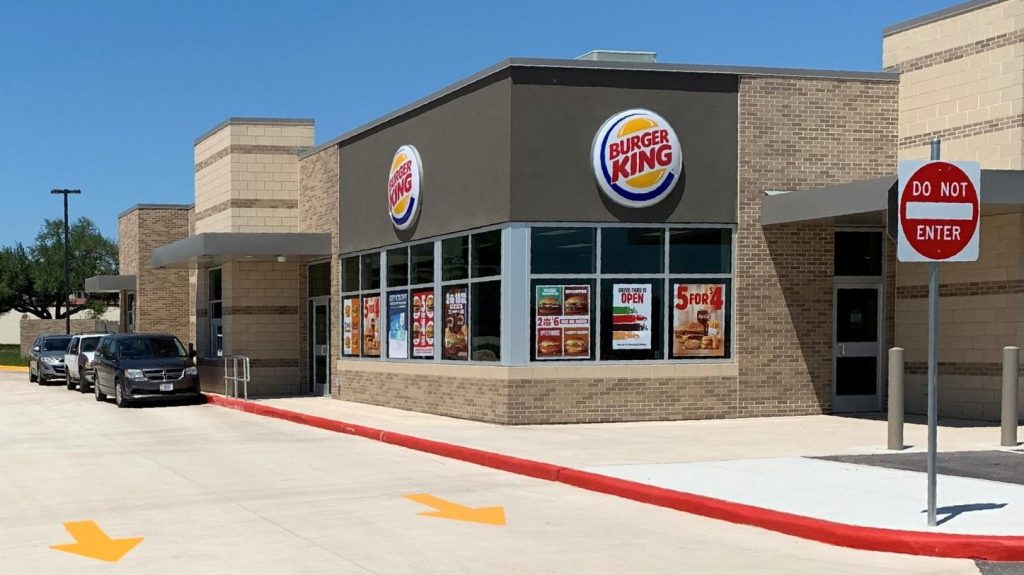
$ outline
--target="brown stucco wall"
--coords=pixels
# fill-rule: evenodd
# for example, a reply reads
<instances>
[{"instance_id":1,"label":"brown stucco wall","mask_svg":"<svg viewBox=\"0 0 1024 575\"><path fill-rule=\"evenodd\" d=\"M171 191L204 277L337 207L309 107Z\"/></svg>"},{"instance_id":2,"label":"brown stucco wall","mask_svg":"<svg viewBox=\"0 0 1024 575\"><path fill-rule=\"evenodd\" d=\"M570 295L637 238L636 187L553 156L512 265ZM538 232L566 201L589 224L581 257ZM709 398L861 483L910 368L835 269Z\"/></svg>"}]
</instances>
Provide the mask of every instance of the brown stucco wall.
<instances>
[{"instance_id":1,"label":"brown stucco wall","mask_svg":"<svg viewBox=\"0 0 1024 575\"><path fill-rule=\"evenodd\" d=\"M735 349L739 367L738 416L794 415L830 412L832 399L833 307L833 231L832 226L789 225L762 227L760 221L762 195L769 190L787 191L803 190L890 174L896 162L897 82L881 80L827 79L752 76L741 78L739 135L740 157L739 182L739 223L737 242ZM890 280L886 299L892 300L892 284Z\"/></svg>"}]
</instances>

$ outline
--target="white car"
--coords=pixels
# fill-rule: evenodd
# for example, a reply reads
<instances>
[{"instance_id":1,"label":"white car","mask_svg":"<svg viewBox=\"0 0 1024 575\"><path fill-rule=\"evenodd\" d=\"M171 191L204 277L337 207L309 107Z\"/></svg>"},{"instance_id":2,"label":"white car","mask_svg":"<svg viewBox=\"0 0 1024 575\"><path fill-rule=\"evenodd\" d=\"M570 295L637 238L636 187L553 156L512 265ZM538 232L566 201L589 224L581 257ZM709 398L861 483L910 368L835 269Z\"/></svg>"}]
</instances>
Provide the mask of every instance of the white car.
<instances>
[{"instance_id":1,"label":"white car","mask_svg":"<svg viewBox=\"0 0 1024 575\"><path fill-rule=\"evenodd\" d=\"M66 386L70 391L77 386L81 393L87 393L94 382L94 372L93 363L97 346L100 340L105 334L82 334L73 336L65 356L66 374Z\"/></svg>"}]
</instances>

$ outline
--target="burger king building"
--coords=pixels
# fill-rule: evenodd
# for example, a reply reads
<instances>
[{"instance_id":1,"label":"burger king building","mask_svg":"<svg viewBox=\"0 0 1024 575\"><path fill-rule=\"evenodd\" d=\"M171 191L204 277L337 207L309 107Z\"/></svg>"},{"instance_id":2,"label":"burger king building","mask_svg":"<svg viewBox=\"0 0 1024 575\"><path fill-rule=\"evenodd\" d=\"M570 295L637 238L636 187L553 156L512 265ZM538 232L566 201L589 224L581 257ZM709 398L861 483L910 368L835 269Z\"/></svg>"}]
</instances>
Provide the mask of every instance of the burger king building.
<instances>
[{"instance_id":1,"label":"burger king building","mask_svg":"<svg viewBox=\"0 0 1024 575\"><path fill-rule=\"evenodd\" d=\"M887 72L864 72L696 66L613 60L509 59L357 129L315 146L312 119L230 118L195 141L195 202L189 206L138 206L121 217L122 253L136 260L132 279L104 280L131 300L137 330L172 330L199 352L204 388L223 392L223 356L244 355L251 359L250 395L328 395L338 399L504 424L631 421L793 415L881 410L885 399L885 349L904 341L911 367L924 350L918 340L920 266L897 264L886 230L886 197L899 158L924 156L926 129L909 110L926 71L945 65L907 47L908 39L959 18L996 23L1015 1L970 3L962 12L936 14L886 32ZM1021 203L1009 191L1001 208L985 207L982 229L994 229ZM1021 169L1017 159L983 159L983 181L1014 183L1012 173L995 174L991 168ZM922 377L908 368L908 408L923 409ZM950 133L946 144L957 159L968 159L981 148ZM187 304L157 306L142 290L189 295ZM970 397L945 403L948 415L985 417L987 412L967 413ZM991 374L978 372L943 385L983 388ZM983 277L991 262L956 272ZM969 322L971 318L950 312L950 321Z\"/></svg>"}]
</instances>

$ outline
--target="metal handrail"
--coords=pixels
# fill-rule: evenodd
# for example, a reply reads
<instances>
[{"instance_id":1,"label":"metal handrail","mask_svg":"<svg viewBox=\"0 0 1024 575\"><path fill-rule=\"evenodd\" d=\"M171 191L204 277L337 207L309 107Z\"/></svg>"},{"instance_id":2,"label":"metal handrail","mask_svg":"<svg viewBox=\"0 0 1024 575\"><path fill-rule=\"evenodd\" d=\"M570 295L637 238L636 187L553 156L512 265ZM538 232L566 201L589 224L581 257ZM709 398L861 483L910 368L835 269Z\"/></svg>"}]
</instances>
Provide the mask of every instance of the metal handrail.
<instances>
[{"instance_id":1,"label":"metal handrail","mask_svg":"<svg viewBox=\"0 0 1024 575\"><path fill-rule=\"evenodd\" d=\"M242 355L234 355L230 356L224 356L224 373L225 391L224 395L228 397L238 397L238 384L242 382L244 399L248 399L247 390L247 385L250 380L251 375L250 368L250 357ZM234 383L234 394L233 396L228 393L229 387L229 383ZM242 365L242 375L239 377L239 365L240 361ZM229 373L229 364L230 366L230 376Z\"/></svg>"}]
</instances>

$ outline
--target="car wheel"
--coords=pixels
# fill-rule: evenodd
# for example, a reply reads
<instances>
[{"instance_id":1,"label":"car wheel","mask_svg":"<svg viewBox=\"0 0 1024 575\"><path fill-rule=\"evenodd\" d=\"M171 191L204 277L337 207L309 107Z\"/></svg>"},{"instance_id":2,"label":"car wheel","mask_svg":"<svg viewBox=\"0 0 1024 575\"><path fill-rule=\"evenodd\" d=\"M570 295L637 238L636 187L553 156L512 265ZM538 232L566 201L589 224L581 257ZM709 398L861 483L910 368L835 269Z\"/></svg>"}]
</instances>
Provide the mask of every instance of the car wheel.
<instances>
[{"instance_id":1,"label":"car wheel","mask_svg":"<svg viewBox=\"0 0 1024 575\"><path fill-rule=\"evenodd\" d=\"M70 390L74 390L75 388L75 384L71 377L69 373L66 373L65 378L65 384L67 389Z\"/></svg>"},{"instance_id":2,"label":"car wheel","mask_svg":"<svg viewBox=\"0 0 1024 575\"><path fill-rule=\"evenodd\" d=\"M89 386L87 378L84 373L80 373L78 384L78 389L80 393L87 393L89 390Z\"/></svg>"},{"instance_id":3,"label":"car wheel","mask_svg":"<svg viewBox=\"0 0 1024 575\"><path fill-rule=\"evenodd\" d=\"M124 408L128 406L128 401L125 397L123 384L119 381L115 381L115 403L118 408Z\"/></svg>"},{"instance_id":4,"label":"car wheel","mask_svg":"<svg viewBox=\"0 0 1024 575\"><path fill-rule=\"evenodd\" d=\"M29 381L32 382L37 382L38 378L36 374L31 371L31 369L30 368L29 375Z\"/></svg>"},{"instance_id":5,"label":"car wheel","mask_svg":"<svg viewBox=\"0 0 1024 575\"><path fill-rule=\"evenodd\" d=\"M106 401L106 396L100 389L98 383L94 383L94 394L96 401L101 402Z\"/></svg>"}]
</instances>

